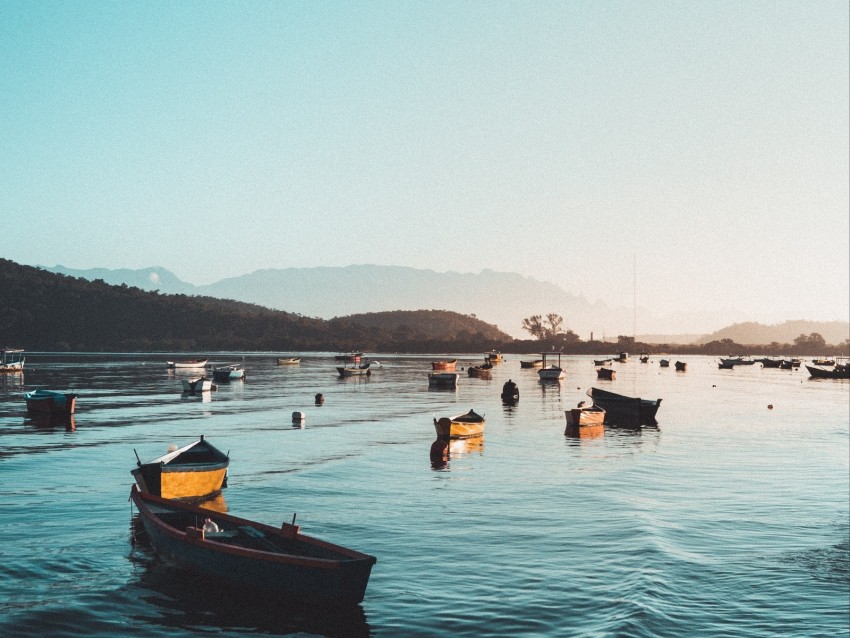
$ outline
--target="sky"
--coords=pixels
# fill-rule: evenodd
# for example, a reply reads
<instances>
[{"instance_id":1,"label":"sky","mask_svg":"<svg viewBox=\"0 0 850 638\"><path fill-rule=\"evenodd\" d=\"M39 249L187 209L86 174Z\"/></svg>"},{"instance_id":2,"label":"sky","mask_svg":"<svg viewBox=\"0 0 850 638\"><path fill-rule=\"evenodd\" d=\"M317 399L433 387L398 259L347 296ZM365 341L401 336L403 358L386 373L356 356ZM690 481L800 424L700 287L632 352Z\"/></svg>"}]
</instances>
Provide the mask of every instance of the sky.
<instances>
[{"instance_id":1,"label":"sky","mask_svg":"<svg viewBox=\"0 0 850 638\"><path fill-rule=\"evenodd\" d=\"M373 264L473 273L486 269L519 273L613 306L639 304L664 313L726 310L729 322L850 319L850 45L847 1L604 1L216 2L0 1L0 256L22 264L84 268L166 268L188 283L204 284L262 269Z\"/></svg>"}]
</instances>

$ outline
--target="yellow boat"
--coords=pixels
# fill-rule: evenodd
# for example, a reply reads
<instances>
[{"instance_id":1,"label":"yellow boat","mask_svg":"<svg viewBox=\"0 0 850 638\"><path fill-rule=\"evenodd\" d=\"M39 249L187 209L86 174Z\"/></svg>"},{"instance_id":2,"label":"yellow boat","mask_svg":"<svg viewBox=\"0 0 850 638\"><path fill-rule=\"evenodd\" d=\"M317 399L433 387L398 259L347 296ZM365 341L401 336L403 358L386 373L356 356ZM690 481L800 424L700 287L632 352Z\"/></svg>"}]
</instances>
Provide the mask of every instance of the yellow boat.
<instances>
[{"instance_id":1,"label":"yellow boat","mask_svg":"<svg viewBox=\"0 0 850 638\"><path fill-rule=\"evenodd\" d=\"M483 434L485 426L485 417L474 412L474 410L470 410L468 413L452 417L443 417L439 419L434 418L434 424L438 438L447 439L455 439L479 436Z\"/></svg>"},{"instance_id":2,"label":"yellow boat","mask_svg":"<svg viewBox=\"0 0 850 638\"><path fill-rule=\"evenodd\" d=\"M229 463L229 457L207 442L202 434L199 440L181 448L172 450L148 463L141 463L137 456L138 467L131 471L140 489L144 492L165 498L195 498L218 494L226 484L226 474Z\"/></svg>"}]
</instances>

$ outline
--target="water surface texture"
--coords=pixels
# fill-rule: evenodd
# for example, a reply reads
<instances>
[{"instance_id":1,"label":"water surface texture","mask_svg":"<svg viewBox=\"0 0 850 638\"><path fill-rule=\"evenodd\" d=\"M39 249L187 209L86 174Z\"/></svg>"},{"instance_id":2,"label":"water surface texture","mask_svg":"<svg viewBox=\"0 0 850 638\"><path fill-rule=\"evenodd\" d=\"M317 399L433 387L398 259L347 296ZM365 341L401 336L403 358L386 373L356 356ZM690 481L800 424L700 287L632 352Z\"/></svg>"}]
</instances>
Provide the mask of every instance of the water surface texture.
<instances>
[{"instance_id":1,"label":"water surface texture","mask_svg":"<svg viewBox=\"0 0 850 638\"><path fill-rule=\"evenodd\" d=\"M566 378L560 383L540 383L534 370L520 369L520 356L508 356L488 381L461 376L458 390L430 390L426 379L432 357L374 354L383 366L367 378L337 379L333 353L305 353L300 366L276 366L277 354L216 353L210 362L241 362L247 370L246 381L225 385L203 398L181 396L181 380L192 373L166 370L166 355L29 355L25 374L0 378L0 636L188 636L192 635L451 636L838 636L850 632L849 490L850 382L810 380L805 372L744 367L719 371L714 358L689 356L687 373L633 361L617 365L615 381L597 381L591 357L566 357ZM146 461L202 435L232 458L223 500L231 513L275 525L296 515L304 533L377 556L364 603L354 608L282 604L242 597L225 586L179 572L161 561L135 530L128 497L137 454ZM593 385L633 396L663 399L656 428L606 431L600 438L566 437L564 410L575 406ZM484 440L452 444L446 465L432 465L433 419L472 410L487 416ZM22 393L37 387L78 392L74 428L28 420ZM519 404L505 408L498 395L508 377L520 386ZM484 354L459 356L458 368L482 362ZM304 428L292 427L292 412L305 413Z\"/></svg>"}]
</instances>

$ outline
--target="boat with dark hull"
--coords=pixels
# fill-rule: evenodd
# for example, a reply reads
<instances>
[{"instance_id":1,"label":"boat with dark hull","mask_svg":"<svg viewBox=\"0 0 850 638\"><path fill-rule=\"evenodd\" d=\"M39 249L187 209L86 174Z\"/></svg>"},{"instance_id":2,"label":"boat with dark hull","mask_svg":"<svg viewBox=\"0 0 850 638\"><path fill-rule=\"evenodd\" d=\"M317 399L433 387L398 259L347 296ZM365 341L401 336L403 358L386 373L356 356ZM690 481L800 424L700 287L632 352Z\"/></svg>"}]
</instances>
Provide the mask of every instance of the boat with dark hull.
<instances>
[{"instance_id":1,"label":"boat with dark hull","mask_svg":"<svg viewBox=\"0 0 850 638\"><path fill-rule=\"evenodd\" d=\"M276 597L281 603L301 601L305 603L327 602L356 605L363 600L375 557L302 534L299 526L284 522L279 528L209 509L144 493L133 484L130 495L154 550L168 562L199 576L209 587L231 586L240 593L255 592L259 595Z\"/></svg>"},{"instance_id":2,"label":"boat with dark hull","mask_svg":"<svg viewBox=\"0 0 850 638\"><path fill-rule=\"evenodd\" d=\"M137 455L137 468L130 471L140 489L147 493L166 498L203 498L220 493L222 488L226 486L226 474L229 463L229 456L216 448L201 435L200 439L184 447L171 449L166 454L146 463L142 463Z\"/></svg>"},{"instance_id":3,"label":"boat with dark hull","mask_svg":"<svg viewBox=\"0 0 850 638\"><path fill-rule=\"evenodd\" d=\"M38 389L24 394L28 414L32 416L51 416L66 417L74 414L76 402L77 394L61 392L43 389Z\"/></svg>"},{"instance_id":4,"label":"boat with dark hull","mask_svg":"<svg viewBox=\"0 0 850 638\"><path fill-rule=\"evenodd\" d=\"M805 366L812 378L833 379L850 379L850 364L837 364L833 363L834 367L830 369L819 368L807 365Z\"/></svg>"},{"instance_id":5,"label":"boat with dark hull","mask_svg":"<svg viewBox=\"0 0 850 638\"><path fill-rule=\"evenodd\" d=\"M603 368L597 369L597 375L598 379L605 380L616 380L616 372L614 369L601 367Z\"/></svg>"},{"instance_id":6,"label":"boat with dark hull","mask_svg":"<svg viewBox=\"0 0 850 638\"><path fill-rule=\"evenodd\" d=\"M459 373L446 371L436 371L428 374L429 387L440 388L446 388L455 389L457 386L459 377Z\"/></svg>"},{"instance_id":7,"label":"boat with dark hull","mask_svg":"<svg viewBox=\"0 0 850 638\"><path fill-rule=\"evenodd\" d=\"M591 397L594 405L605 410L605 424L626 427L637 428L643 425L657 426L656 415L661 403L662 399L652 400L630 397L593 387L587 391L587 395Z\"/></svg>"},{"instance_id":8,"label":"boat with dark hull","mask_svg":"<svg viewBox=\"0 0 850 638\"><path fill-rule=\"evenodd\" d=\"M684 372L687 371L687 362L677 361L674 363L676 371Z\"/></svg>"}]
</instances>

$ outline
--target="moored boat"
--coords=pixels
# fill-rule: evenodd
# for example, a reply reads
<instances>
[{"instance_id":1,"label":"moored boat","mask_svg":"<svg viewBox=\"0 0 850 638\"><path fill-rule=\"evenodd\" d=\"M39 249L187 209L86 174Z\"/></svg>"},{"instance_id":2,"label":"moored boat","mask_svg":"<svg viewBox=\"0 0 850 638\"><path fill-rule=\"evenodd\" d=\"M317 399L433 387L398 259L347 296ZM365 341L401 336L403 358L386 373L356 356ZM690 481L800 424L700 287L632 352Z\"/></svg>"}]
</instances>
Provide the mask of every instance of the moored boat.
<instances>
[{"instance_id":1,"label":"moored boat","mask_svg":"<svg viewBox=\"0 0 850 638\"><path fill-rule=\"evenodd\" d=\"M489 363L494 364L502 363L503 359L502 352L492 351L485 356L485 360Z\"/></svg>"},{"instance_id":2,"label":"moored boat","mask_svg":"<svg viewBox=\"0 0 850 638\"><path fill-rule=\"evenodd\" d=\"M814 378L837 379L850 379L850 365L846 364L839 364L837 365L833 363L834 367L830 369L819 368L807 365L805 366L809 372L810 376Z\"/></svg>"},{"instance_id":3,"label":"moored boat","mask_svg":"<svg viewBox=\"0 0 850 638\"><path fill-rule=\"evenodd\" d=\"M764 368L780 368L782 363L782 359L775 359L764 357L766 358L756 359L756 362L760 362Z\"/></svg>"},{"instance_id":4,"label":"moored boat","mask_svg":"<svg viewBox=\"0 0 850 638\"><path fill-rule=\"evenodd\" d=\"M828 358L820 357L812 360L812 364L813 363L818 366L825 366L827 367L835 365L835 360Z\"/></svg>"},{"instance_id":5,"label":"moored boat","mask_svg":"<svg viewBox=\"0 0 850 638\"><path fill-rule=\"evenodd\" d=\"M675 367L676 371L680 371L683 372L687 370L687 362L677 361L675 363Z\"/></svg>"},{"instance_id":6,"label":"moored boat","mask_svg":"<svg viewBox=\"0 0 850 638\"><path fill-rule=\"evenodd\" d=\"M593 362L595 366L604 366L611 365L614 359L610 358L605 358L607 359L595 360Z\"/></svg>"},{"instance_id":7,"label":"moored boat","mask_svg":"<svg viewBox=\"0 0 850 638\"><path fill-rule=\"evenodd\" d=\"M486 363L481 365L475 366L470 366L467 370L468 376L473 378L488 379L492 379L492 364Z\"/></svg>"},{"instance_id":8,"label":"moored boat","mask_svg":"<svg viewBox=\"0 0 850 638\"><path fill-rule=\"evenodd\" d=\"M286 600L302 600L306 602L329 601L345 604L357 604L363 600L375 557L301 534L299 525L284 523L278 528L231 515L143 493L133 484L130 497L137 509L150 541L156 552L170 563L200 575L208 586L219 587L229 585L239 590L279 596Z\"/></svg>"},{"instance_id":9,"label":"moored boat","mask_svg":"<svg viewBox=\"0 0 850 638\"><path fill-rule=\"evenodd\" d=\"M440 371L428 373L429 387L456 388L460 374L456 372Z\"/></svg>"},{"instance_id":10,"label":"moored boat","mask_svg":"<svg viewBox=\"0 0 850 638\"><path fill-rule=\"evenodd\" d=\"M231 365L219 367L213 369L213 377L214 381L227 383L231 381L244 379L245 372L241 365L237 364L231 364Z\"/></svg>"},{"instance_id":11,"label":"moored boat","mask_svg":"<svg viewBox=\"0 0 850 638\"><path fill-rule=\"evenodd\" d=\"M597 371L597 375L598 379L609 380L616 380L616 371L610 368L601 367Z\"/></svg>"},{"instance_id":12,"label":"moored boat","mask_svg":"<svg viewBox=\"0 0 850 638\"><path fill-rule=\"evenodd\" d=\"M659 366L662 367L669 367L670 363L671 362L667 359L660 359L659 362Z\"/></svg>"},{"instance_id":13,"label":"moored boat","mask_svg":"<svg viewBox=\"0 0 850 638\"><path fill-rule=\"evenodd\" d=\"M202 498L219 493L226 484L226 474L230 457L213 446L201 435L200 439L180 448L172 446L166 454L143 464L136 453L138 467L130 471L142 491L165 498Z\"/></svg>"},{"instance_id":14,"label":"moored boat","mask_svg":"<svg viewBox=\"0 0 850 638\"><path fill-rule=\"evenodd\" d=\"M277 358L277 365L298 365L301 361L301 357L291 357L287 358Z\"/></svg>"},{"instance_id":15,"label":"moored boat","mask_svg":"<svg viewBox=\"0 0 850 638\"><path fill-rule=\"evenodd\" d=\"M757 362L753 359L741 357L734 357L730 358L721 358L720 361L725 366L731 367L737 365L753 365Z\"/></svg>"},{"instance_id":16,"label":"moored boat","mask_svg":"<svg viewBox=\"0 0 850 638\"><path fill-rule=\"evenodd\" d=\"M598 388L591 388L586 392L593 400L593 404L605 410L605 424L616 425L626 427L639 427L643 425L657 425L656 415L661 403L661 399L652 400L630 397L603 390Z\"/></svg>"},{"instance_id":17,"label":"moored boat","mask_svg":"<svg viewBox=\"0 0 850 638\"><path fill-rule=\"evenodd\" d=\"M649 355L646 353L642 353L639 355L639 359L640 363L648 363L649 361Z\"/></svg>"},{"instance_id":18,"label":"moored boat","mask_svg":"<svg viewBox=\"0 0 850 638\"><path fill-rule=\"evenodd\" d=\"M555 353L541 353L542 361L542 366L538 371L538 376L541 381L558 381L565 377L565 371L561 364L561 352ZM552 364L547 367L547 357L552 357L557 355L557 364Z\"/></svg>"},{"instance_id":19,"label":"moored boat","mask_svg":"<svg viewBox=\"0 0 850 638\"><path fill-rule=\"evenodd\" d=\"M579 406L565 411L566 423L566 427L591 427L603 425L606 413L604 409L596 405L580 405Z\"/></svg>"},{"instance_id":20,"label":"moored boat","mask_svg":"<svg viewBox=\"0 0 850 638\"><path fill-rule=\"evenodd\" d=\"M435 418L433 419L436 432L438 438L447 439L465 438L482 435L485 428L485 420L484 415L480 415L471 410L468 413L452 417L443 417L439 419Z\"/></svg>"},{"instance_id":21,"label":"moored boat","mask_svg":"<svg viewBox=\"0 0 850 638\"><path fill-rule=\"evenodd\" d=\"M790 359L783 359L780 365L780 368L786 370L792 369L800 367L802 363L801 359L797 358Z\"/></svg>"},{"instance_id":22,"label":"moored boat","mask_svg":"<svg viewBox=\"0 0 850 638\"><path fill-rule=\"evenodd\" d=\"M41 389L38 389L24 394L28 414L37 416L38 415L67 416L74 414L77 394Z\"/></svg>"},{"instance_id":23,"label":"moored boat","mask_svg":"<svg viewBox=\"0 0 850 638\"><path fill-rule=\"evenodd\" d=\"M627 352L620 352L617 357L617 361L624 363L629 361L629 353Z\"/></svg>"},{"instance_id":24,"label":"moored boat","mask_svg":"<svg viewBox=\"0 0 850 638\"><path fill-rule=\"evenodd\" d=\"M520 367L527 369L533 369L542 367L543 363L543 359L536 359L538 360L526 361L520 361Z\"/></svg>"},{"instance_id":25,"label":"moored boat","mask_svg":"<svg viewBox=\"0 0 850 638\"><path fill-rule=\"evenodd\" d=\"M171 361L167 361L167 368L172 369L181 369L202 368L206 366L208 362L208 359L191 359L193 360Z\"/></svg>"},{"instance_id":26,"label":"moored boat","mask_svg":"<svg viewBox=\"0 0 850 638\"><path fill-rule=\"evenodd\" d=\"M370 376L371 374L370 364L368 363L356 365L357 366L345 367L340 366L336 368L339 378L346 378L360 376Z\"/></svg>"},{"instance_id":27,"label":"moored boat","mask_svg":"<svg viewBox=\"0 0 850 638\"><path fill-rule=\"evenodd\" d=\"M517 384L510 379L503 384L502 392L500 396L503 403L510 405L515 404L519 399L519 390Z\"/></svg>"},{"instance_id":28,"label":"moored boat","mask_svg":"<svg viewBox=\"0 0 850 638\"><path fill-rule=\"evenodd\" d=\"M432 370L437 371L446 371L450 372L456 370L457 359L452 359L448 360L431 361Z\"/></svg>"},{"instance_id":29,"label":"moored boat","mask_svg":"<svg viewBox=\"0 0 850 638\"><path fill-rule=\"evenodd\" d=\"M0 373L10 373L14 374L23 372L25 357L21 354L25 351L22 349L2 349L0 352Z\"/></svg>"}]
</instances>

